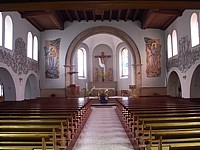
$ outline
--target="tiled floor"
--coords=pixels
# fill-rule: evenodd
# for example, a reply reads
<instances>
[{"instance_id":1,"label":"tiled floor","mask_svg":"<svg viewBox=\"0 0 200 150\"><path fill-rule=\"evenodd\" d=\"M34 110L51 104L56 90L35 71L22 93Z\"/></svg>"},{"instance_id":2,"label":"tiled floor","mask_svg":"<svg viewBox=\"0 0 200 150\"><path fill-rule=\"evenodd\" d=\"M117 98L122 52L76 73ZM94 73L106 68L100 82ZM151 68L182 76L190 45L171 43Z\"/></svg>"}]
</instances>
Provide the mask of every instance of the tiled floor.
<instances>
[{"instance_id":1,"label":"tiled floor","mask_svg":"<svg viewBox=\"0 0 200 150\"><path fill-rule=\"evenodd\" d=\"M133 150L133 148L127 136L115 111L115 106L111 106L106 108L99 106L101 107L94 107L92 108L93 110L85 126L76 143L73 149L74 150Z\"/></svg>"}]
</instances>

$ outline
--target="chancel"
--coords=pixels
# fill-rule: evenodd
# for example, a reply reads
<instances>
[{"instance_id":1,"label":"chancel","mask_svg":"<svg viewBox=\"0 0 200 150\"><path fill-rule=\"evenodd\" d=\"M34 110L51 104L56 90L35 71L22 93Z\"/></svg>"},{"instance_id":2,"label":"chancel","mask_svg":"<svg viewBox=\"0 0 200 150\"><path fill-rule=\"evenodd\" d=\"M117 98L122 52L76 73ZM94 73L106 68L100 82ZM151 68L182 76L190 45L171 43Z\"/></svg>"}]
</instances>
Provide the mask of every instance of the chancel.
<instances>
[{"instance_id":1,"label":"chancel","mask_svg":"<svg viewBox=\"0 0 200 150\"><path fill-rule=\"evenodd\" d=\"M143 149L170 150L174 149L189 150L200 150L199 110L200 106L200 30L200 1L195 0L155 1L150 0L146 1L131 0L81 1L24 0L19 2L15 0L5 1L0 1L0 118L0 149L7 149L34 150L38 149L45 150L52 149L56 150L103 149L133 149L138 150Z\"/></svg>"}]
</instances>

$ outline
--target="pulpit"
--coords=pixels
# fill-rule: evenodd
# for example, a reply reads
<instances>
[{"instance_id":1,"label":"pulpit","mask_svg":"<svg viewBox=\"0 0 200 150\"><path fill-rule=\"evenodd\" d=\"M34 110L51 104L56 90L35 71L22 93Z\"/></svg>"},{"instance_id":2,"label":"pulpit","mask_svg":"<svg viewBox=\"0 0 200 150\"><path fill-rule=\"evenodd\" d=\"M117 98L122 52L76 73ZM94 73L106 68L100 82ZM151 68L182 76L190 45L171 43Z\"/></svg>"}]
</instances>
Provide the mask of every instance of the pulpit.
<instances>
[{"instance_id":1,"label":"pulpit","mask_svg":"<svg viewBox=\"0 0 200 150\"><path fill-rule=\"evenodd\" d=\"M67 97L79 97L80 95L79 86L78 86L74 84L70 84L72 85L67 86Z\"/></svg>"}]
</instances>

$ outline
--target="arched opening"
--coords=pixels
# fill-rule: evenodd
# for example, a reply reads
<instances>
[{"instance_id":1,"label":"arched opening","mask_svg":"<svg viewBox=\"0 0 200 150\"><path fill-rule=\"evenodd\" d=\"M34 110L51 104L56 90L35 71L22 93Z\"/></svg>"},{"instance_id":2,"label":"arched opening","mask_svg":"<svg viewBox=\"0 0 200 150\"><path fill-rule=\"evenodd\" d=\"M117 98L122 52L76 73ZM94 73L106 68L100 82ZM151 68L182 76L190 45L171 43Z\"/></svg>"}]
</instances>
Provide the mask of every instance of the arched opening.
<instances>
[{"instance_id":1,"label":"arched opening","mask_svg":"<svg viewBox=\"0 0 200 150\"><path fill-rule=\"evenodd\" d=\"M16 99L16 94L15 85L12 77L8 70L4 69L6 68L1 68L0 66L0 82L3 86L3 100L6 101L15 101Z\"/></svg>"},{"instance_id":2,"label":"arched opening","mask_svg":"<svg viewBox=\"0 0 200 150\"><path fill-rule=\"evenodd\" d=\"M181 85L180 80L177 73L174 71L172 72L171 73L168 80L167 92L169 96L176 97L182 97L182 89Z\"/></svg>"},{"instance_id":3,"label":"arched opening","mask_svg":"<svg viewBox=\"0 0 200 150\"><path fill-rule=\"evenodd\" d=\"M200 64L195 70L192 77L190 88L190 97L193 98L200 98L200 79L199 81L200 73Z\"/></svg>"},{"instance_id":4,"label":"arched opening","mask_svg":"<svg viewBox=\"0 0 200 150\"><path fill-rule=\"evenodd\" d=\"M98 34L103 34L103 33L112 35L117 37L123 41L128 47L130 51L134 61L134 64L135 74L134 76L135 86L138 92L137 92L138 94L136 95L140 95L141 83L141 78L142 74L141 69L141 60L139 51L135 43L129 36L129 35L122 31L118 29L112 27L108 27L100 26L101 27L96 27L88 29L82 32L78 35L75 38L70 45L67 51L65 63L66 65L67 66L73 65L73 60L74 56L76 53L76 51L81 43L86 39L91 36ZM73 79L68 72L71 72L70 67L67 67L66 66L65 73L66 80L65 85L66 87L73 82Z\"/></svg>"},{"instance_id":5,"label":"arched opening","mask_svg":"<svg viewBox=\"0 0 200 150\"><path fill-rule=\"evenodd\" d=\"M4 101L4 86L1 80L0 82L0 102Z\"/></svg>"},{"instance_id":6,"label":"arched opening","mask_svg":"<svg viewBox=\"0 0 200 150\"><path fill-rule=\"evenodd\" d=\"M37 97L39 97L39 84L37 79L35 75L33 74L31 74L28 78L26 82L25 89L25 97L24 95L25 99L33 99Z\"/></svg>"}]
</instances>

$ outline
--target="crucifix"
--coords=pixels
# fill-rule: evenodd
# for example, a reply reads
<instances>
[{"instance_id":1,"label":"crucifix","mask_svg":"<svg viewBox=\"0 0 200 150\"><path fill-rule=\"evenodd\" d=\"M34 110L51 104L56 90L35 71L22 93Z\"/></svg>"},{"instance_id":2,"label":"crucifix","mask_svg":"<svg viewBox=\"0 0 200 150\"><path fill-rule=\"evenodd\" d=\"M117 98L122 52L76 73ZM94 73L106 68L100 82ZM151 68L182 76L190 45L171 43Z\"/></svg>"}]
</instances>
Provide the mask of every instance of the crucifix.
<instances>
[{"instance_id":1,"label":"crucifix","mask_svg":"<svg viewBox=\"0 0 200 150\"><path fill-rule=\"evenodd\" d=\"M104 81L105 77L105 62L106 58L111 58L111 55L105 55L104 52L103 53L102 51L100 56L95 56L95 58L99 58L99 64L102 69L102 75L101 73L102 81Z\"/></svg>"}]
</instances>

